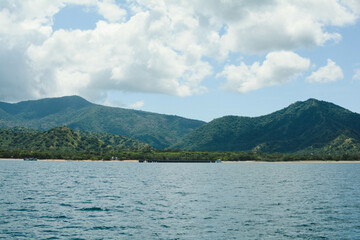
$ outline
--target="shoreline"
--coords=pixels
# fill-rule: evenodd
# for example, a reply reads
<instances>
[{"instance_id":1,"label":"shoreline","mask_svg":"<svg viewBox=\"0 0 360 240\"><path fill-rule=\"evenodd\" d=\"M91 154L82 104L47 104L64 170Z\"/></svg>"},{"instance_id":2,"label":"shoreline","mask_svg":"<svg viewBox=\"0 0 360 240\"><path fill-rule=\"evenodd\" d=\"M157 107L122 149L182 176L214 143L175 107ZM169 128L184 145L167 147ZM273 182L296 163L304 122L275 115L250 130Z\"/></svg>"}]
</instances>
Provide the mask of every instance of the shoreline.
<instances>
[{"instance_id":1,"label":"shoreline","mask_svg":"<svg viewBox=\"0 0 360 240\"><path fill-rule=\"evenodd\" d=\"M61 162L65 162L69 161L76 162L140 162L137 160L92 160L88 159L86 160L82 160L64 159L37 159L37 162L44 162L48 161ZM0 158L0 161L24 161L24 159L20 158Z\"/></svg>"},{"instance_id":2,"label":"shoreline","mask_svg":"<svg viewBox=\"0 0 360 240\"><path fill-rule=\"evenodd\" d=\"M251 160L247 160L245 161L222 161L222 163L360 163L360 160L352 160L354 161L348 160L302 160L284 161L280 161L282 160L276 161L259 161Z\"/></svg>"},{"instance_id":3,"label":"shoreline","mask_svg":"<svg viewBox=\"0 0 360 240\"><path fill-rule=\"evenodd\" d=\"M250 160L247 160L243 161L222 161L222 163L360 163L360 160L353 160L355 161L347 160L304 160L284 161L260 161ZM63 162L71 161L78 162L139 162L139 160L82 160L62 159L39 159L36 161L41 162L51 161L58 162L56 161ZM17 158L0 158L0 161L24 161L23 159ZM190 160L189 163L193 163ZM157 162L160 163L162 162Z\"/></svg>"}]
</instances>

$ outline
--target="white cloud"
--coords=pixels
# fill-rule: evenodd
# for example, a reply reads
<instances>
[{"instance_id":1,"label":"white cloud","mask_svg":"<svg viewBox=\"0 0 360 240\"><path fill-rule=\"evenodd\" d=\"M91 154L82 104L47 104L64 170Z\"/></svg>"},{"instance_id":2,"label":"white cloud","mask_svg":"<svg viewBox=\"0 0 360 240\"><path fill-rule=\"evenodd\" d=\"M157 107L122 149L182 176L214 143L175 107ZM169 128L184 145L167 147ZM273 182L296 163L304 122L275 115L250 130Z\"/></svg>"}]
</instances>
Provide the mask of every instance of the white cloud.
<instances>
[{"instance_id":1,"label":"white cloud","mask_svg":"<svg viewBox=\"0 0 360 240\"><path fill-rule=\"evenodd\" d=\"M125 108L136 109L141 109L145 104L145 102L141 100L130 104L125 104L122 100L111 98L109 98L109 96L103 98L104 100L99 103L106 106L115 107Z\"/></svg>"},{"instance_id":2,"label":"white cloud","mask_svg":"<svg viewBox=\"0 0 360 240\"><path fill-rule=\"evenodd\" d=\"M314 72L308 77L305 79L309 82L317 82L324 83L331 82L335 82L343 79L343 74L342 70L335 62L330 59L327 60L327 65L318 69L318 70Z\"/></svg>"},{"instance_id":3,"label":"white cloud","mask_svg":"<svg viewBox=\"0 0 360 240\"><path fill-rule=\"evenodd\" d=\"M73 94L80 94L90 99L105 98L109 90L139 92L147 92L183 96L188 96L206 92L206 88L202 83L204 78L213 74L213 69L207 59L223 61L228 58L229 52L246 53L267 53L271 51L294 50L301 48L320 46L329 41L339 41L342 35L328 30L328 26L341 26L354 23L358 16L358 2L353 0L296 0L292 1L280 0L251 1L245 0L232 1L204 0L182 1L159 1L137 0L125 3L113 0L55 0L51 1L37 0L0 0L0 100L16 100ZM96 8L98 12L105 20L96 22L96 29L68 31L64 30L52 31L53 16L69 4L82 5ZM278 84L279 81L272 82L262 79L269 84ZM268 64L267 59L260 68ZM259 82L256 86L267 84ZM268 58L274 57L269 53Z\"/></svg>"},{"instance_id":4,"label":"white cloud","mask_svg":"<svg viewBox=\"0 0 360 240\"><path fill-rule=\"evenodd\" d=\"M360 1L358 0L341 0L342 3L349 8L355 13L359 15L360 15Z\"/></svg>"},{"instance_id":5,"label":"white cloud","mask_svg":"<svg viewBox=\"0 0 360 240\"><path fill-rule=\"evenodd\" d=\"M9 66L3 65L4 71L3 75L16 84L9 84L4 80L2 89L7 89L14 85L28 86L23 93L17 95L18 89L11 91L2 91L0 98L4 99L17 98L22 95L24 99L67 94L82 94L88 97L104 96L103 92L94 95L95 90L106 92L110 89L114 90L161 93L182 96L187 96L203 92L207 89L200 85L203 78L211 73L211 68L209 64L201 60L203 48L193 38L184 45L176 45L172 42L181 43L188 37L163 20L168 17L162 12L139 12L128 21L121 24L112 21L123 20L125 10L120 9L114 5L114 1L103 1L99 2L90 0L82 3L88 5L97 5L100 13L111 22L98 22L96 29L85 31L78 30L74 31L60 30L52 33L51 24L51 17L66 5L61 1L43 4L43 1L34 1L32 6L29 1L14 2L5 6L0 15L0 19L7 29L1 27L0 34L1 49L4 57L3 62L12 55L17 58L22 57L16 62L22 70L29 69L21 78L14 79L17 70L11 71ZM38 15L28 13L29 17L23 16L27 7L34 10ZM44 8L53 10L42 14L37 11ZM79 4L79 1L72 0L71 4ZM179 24L178 28L185 28Z\"/></svg>"},{"instance_id":6,"label":"white cloud","mask_svg":"<svg viewBox=\"0 0 360 240\"><path fill-rule=\"evenodd\" d=\"M123 9L118 6L115 2L115 0L103 0L105 1L98 2L99 13L105 17L105 18L111 22L118 22L116 21L124 20L127 14L126 10Z\"/></svg>"},{"instance_id":7,"label":"white cloud","mask_svg":"<svg viewBox=\"0 0 360 240\"><path fill-rule=\"evenodd\" d=\"M354 80L360 80L360 69L356 69L355 72L355 73L352 78Z\"/></svg>"},{"instance_id":8,"label":"white cloud","mask_svg":"<svg viewBox=\"0 0 360 240\"><path fill-rule=\"evenodd\" d=\"M206 16L213 21L218 21L223 23L227 26L225 34L221 38L221 43L222 47L230 51L237 52L258 53L277 50L289 50L324 45L328 40L338 41L341 39L341 35L335 32L325 32L325 26L330 25L340 26L355 23L356 16L334 0L325 0L287 1L283 0L275 1L270 0L260 1L232 1L222 2L214 0L210 1L202 1L198 0L197 2Z\"/></svg>"},{"instance_id":9,"label":"white cloud","mask_svg":"<svg viewBox=\"0 0 360 240\"><path fill-rule=\"evenodd\" d=\"M0 20L1 24L0 33L0 100L5 100L14 101L32 98L42 96L37 94L41 85L46 84L34 78L34 71L31 66L25 53L30 44L39 44L46 40L51 34L52 30L51 25L51 16L57 12L61 8L61 3L51 3L48 1L29 1L16 0L12 1L0 1Z\"/></svg>"},{"instance_id":10,"label":"white cloud","mask_svg":"<svg viewBox=\"0 0 360 240\"><path fill-rule=\"evenodd\" d=\"M201 54L196 53L185 50L179 52L175 49L167 46L165 42L152 36L155 33L146 31L149 25L150 14L146 12L135 15L126 23L115 23L98 22L96 29L85 31L76 30L72 31L60 30L56 32L41 45L31 45L27 52L38 78L52 78L54 82L51 89L61 86L57 91L62 93L67 89L90 98L94 97L92 89L100 91L116 90L123 91L151 92L181 96L187 96L202 92L201 80L212 72L209 64L201 60ZM74 85L68 78L76 73L86 77L82 83ZM61 72L62 74L54 78L54 73ZM91 89L88 93L86 89Z\"/></svg>"},{"instance_id":11,"label":"white cloud","mask_svg":"<svg viewBox=\"0 0 360 240\"><path fill-rule=\"evenodd\" d=\"M129 108L139 109L143 107L144 105L144 101L138 101L134 103L129 106Z\"/></svg>"},{"instance_id":12,"label":"white cloud","mask_svg":"<svg viewBox=\"0 0 360 240\"><path fill-rule=\"evenodd\" d=\"M244 93L256 90L264 87L283 84L287 83L309 68L310 64L310 60L302 57L292 52L286 51L282 51L278 52L272 52L267 55L263 63L256 62L251 65L246 65L243 61L239 66L231 65L227 65L219 76L222 76L226 78L226 84L222 87L226 90Z\"/></svg>"}]
</instances>

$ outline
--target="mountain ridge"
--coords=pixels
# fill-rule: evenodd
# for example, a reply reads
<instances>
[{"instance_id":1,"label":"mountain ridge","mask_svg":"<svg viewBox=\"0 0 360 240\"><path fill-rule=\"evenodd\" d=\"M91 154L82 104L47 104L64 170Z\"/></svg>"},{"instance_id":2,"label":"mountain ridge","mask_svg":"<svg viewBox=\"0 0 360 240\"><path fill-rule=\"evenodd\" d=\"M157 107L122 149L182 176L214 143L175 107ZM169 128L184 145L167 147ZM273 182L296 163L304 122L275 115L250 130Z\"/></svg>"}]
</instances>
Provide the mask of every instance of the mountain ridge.
<instances>
[{"instance_id":1,"label":"mountain ridge","mask_svg":"<svg viewBox=\"0 0 360 240\"><path fill-rule=\"evenodd\" d=\"M324 153L328 154L342 152L358 153L360 146L360 115L349 110L332 103L311 98L305 101L298 101L278 111L257 117L227 116L215 119L208 123L176 116L105 106L94 104L78 96L68 96L57 98L51 98L13 103L0 102L0 128L23 127L45 131L60 126L66 126L75 130L81 130L94 132L94 136L101 133L108 133L133 138L141 142L145 142L158 149L176 149L200 151L242 151L265 152L300 153Z\"/></svg>"},{"instance_id":2,"label":"mountain ridge","mask_svg":"<svg viewBox=\"0 0 360 240\"><path fill-rule=\"evenodd\" d=\"M289 153L305 151L319 151L323 149L322 153L330 152L325 150L329 144L342 134L348 139L360 140L360 115L334 104L314 99L309 99L303 102L299 101L294 103L285 108L266 115L255 117L225 116L214 120L201 126L197 129L187 135L178 143L173 146L173 148L202 151L249 151L272 152L280 152Z\"/></svg>"},{"instance_id":3,"label":"mountain ridge","mask_svg":"<svg viewBox=\"0 0 360 240\"><path fill-rule=\"evenodd\" d=\"M60 126L65 125L75 130L84 130L96 132L104 132L133 138L147 143L156 148L165 148L170 146L175 143L186 134L205 123L198 120L194 120L176 116L161 114L129 109L104 106L92 103L78 96L66 96L58 98L49 98L37 100L25 101L17 103L8 103L0 102L0 127L4 128L11 127L23 127L41 130L48 130Z\"/></svg>"}]
</instances>

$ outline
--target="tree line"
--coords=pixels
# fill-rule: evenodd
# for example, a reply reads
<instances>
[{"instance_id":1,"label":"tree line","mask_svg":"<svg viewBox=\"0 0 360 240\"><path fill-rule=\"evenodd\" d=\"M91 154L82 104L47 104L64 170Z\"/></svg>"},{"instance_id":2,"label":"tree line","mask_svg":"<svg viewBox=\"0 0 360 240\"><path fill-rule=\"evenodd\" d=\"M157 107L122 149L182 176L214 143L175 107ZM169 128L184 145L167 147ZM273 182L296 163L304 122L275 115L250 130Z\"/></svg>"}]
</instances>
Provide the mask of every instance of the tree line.
<instances>
[{"instance_id":1,"label":"tree line","mask_svg":"<svg viewBox=\"0 0 360 240\"><path fill-rule=\"evenodd\" d=\"M316 160L330 161L355 160L360 160L360 154L297 154L275 153L247 152L206 152L167 150L159 150L155 151L151 150L141 151L108 151L104 152L86 151L79 152L59 151L36 151L20 149L0 149L0 158L26 158L51 159L88 160L129 160L152 161L213 161L219 159L223 161L266 161L270 162L275 161L287 161Z\"/></svg>"}]
</instances>

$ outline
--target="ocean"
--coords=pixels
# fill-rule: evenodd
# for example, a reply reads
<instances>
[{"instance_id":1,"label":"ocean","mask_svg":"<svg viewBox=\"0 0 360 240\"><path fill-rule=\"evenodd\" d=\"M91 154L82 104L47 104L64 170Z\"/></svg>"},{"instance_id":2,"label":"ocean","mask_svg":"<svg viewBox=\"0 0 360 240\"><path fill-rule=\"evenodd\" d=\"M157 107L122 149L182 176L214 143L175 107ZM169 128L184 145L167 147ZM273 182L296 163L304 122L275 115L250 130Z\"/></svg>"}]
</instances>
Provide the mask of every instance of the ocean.
<instances>
[{"instance_id":1,"label":"ocean","mask_svg":"<svg viewBox=\"0 0 360 240\"><path fill-rule=\"evenodd\" d=\"M45 161L30 162L18 161L0 161L0 239L360 239L360 163L253 163L156 163Z\"/></svg>"}]
</instances>

